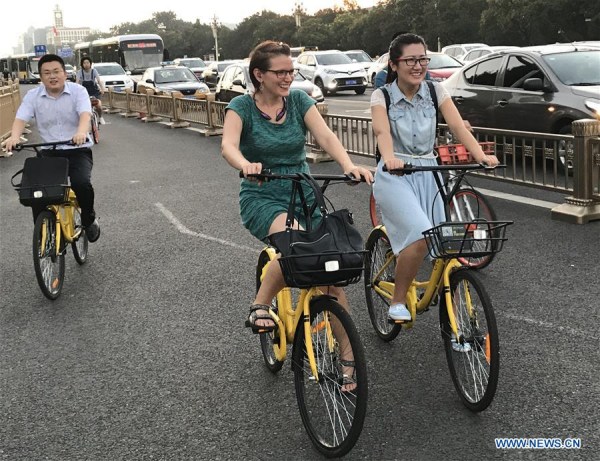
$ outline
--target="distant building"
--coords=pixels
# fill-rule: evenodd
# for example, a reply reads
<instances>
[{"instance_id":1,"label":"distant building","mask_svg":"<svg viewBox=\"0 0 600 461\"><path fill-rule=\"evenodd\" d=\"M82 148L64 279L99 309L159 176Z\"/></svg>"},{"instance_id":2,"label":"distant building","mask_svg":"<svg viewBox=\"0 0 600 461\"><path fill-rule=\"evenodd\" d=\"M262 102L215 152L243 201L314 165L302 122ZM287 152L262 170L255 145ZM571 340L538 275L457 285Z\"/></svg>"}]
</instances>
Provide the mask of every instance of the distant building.
<instances>
[{"instance_id":1,"label":"distant building","mask_svg":"<svg viewBox=\"0 0 600 461\"><path fill-rule=\"evenodd\" d=\"M50 45L60 49L64 45L73 45L84 40L91 33L91 29L88 27L70 28L64 27L64 24L62 11L57 4L54 11L54 26L48 29L46 33L46 45Z\"/></svg>"}]
</instances>

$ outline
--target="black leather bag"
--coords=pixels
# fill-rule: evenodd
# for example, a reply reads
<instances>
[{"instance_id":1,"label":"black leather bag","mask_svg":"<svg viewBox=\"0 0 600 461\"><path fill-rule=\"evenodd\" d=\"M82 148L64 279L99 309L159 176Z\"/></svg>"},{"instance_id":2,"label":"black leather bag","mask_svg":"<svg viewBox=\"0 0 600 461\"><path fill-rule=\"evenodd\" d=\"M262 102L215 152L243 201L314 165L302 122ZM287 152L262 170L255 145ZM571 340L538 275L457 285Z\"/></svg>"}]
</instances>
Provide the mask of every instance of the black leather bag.
<instances>
[{"instance_id":1,"label":"black leather bag","mask_svg":"<svg viewBox=\"0 0 600 461\"><path fill-rule=\"evenodd\" d=\"M304 181L310 185L314 192L316 205L319 209L322 216L321 222L313 229L312 208L308 206L300 184L294 181L292 195L286 221L286 230L270 235L268 240L281 253L280 262L286 284L291 287L304 288L333 285L343 286L360 281L364 266L364 254L363 239L354 225L352 215L346 208L331 212L327 210L323 194L318 184L308 175L302 174ZM297 192L302 201L307 230L292 229L296 207L296 196Z\"/></svg>"},{"instance_id":2,"label":"black leather bag","mask_svg":"<svg viewBox=\"0 0 600 461\"><path fill-rule=\"evenodd\" d=\"M35 205L44 206L64 203L68 201L68 159L60 157L30 157L25 160L23 169L14 174L11 179L12 186L18 191L20 203L25 206L31 206ZM17 184L13 181L18 174L22 174L21 182Z\"/></svg>"}]
</instances>

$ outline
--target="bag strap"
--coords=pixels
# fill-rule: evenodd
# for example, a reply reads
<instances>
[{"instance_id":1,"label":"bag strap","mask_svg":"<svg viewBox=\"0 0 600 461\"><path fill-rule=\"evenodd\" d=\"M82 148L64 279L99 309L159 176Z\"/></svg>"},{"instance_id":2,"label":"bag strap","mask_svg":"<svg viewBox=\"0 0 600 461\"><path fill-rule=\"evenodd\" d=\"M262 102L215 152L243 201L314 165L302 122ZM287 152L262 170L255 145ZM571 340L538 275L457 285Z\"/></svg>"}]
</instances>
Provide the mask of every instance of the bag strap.
<instances>
[{"instance_id":1,"label":"bag strap","mask_svg":"<svg viewBox=\"0 0 600 461\"><path fill-rule=\"evenodd\" d=\"M298 195L302 204L302 210L305 218L307 230L309 232L312 228L312 213L314 209L313 207L309 207L307 200L302 188L302 182L306 182L313 190L316 204L323 215L327 213L327 210L324 197L319 185L308 173L298 173L300 180L293 181L291 197L288 208L286 220L286 228L291 229L294 221L296 206L296 196Z\"/></svg>"},{"instance_id":2,"label":"bag strap","mask_svg":"<svg viewBox=\"0 0 600 461\"><path fill-rule=\"evenodd\" d=\"M426 80L426 82L429 88L430 96L434 105L436 113L436 130L435 132L437 137L438 124L439 116L439 110L438 103L437 94L434 83L430 80Z\"/></svg>"},{"instance_id":3,"label":"bag strap","mask_svg":"<svg viewBox=\"0 0 600 461\"><path fill-rule=\"evenodd\" d=\"M380 87L379 89L381 90L384 96L386 105L386 114L390 114L389 113L389 109L391 104L391 99L389 93L385 87ZM381 155L377 144L376 146L376 150L375 155L376 163L380 163Z\"/></svg>"},{"instance_id":4,"label":"bag strap","mask_svg":"<svg viewBox=\"0 0 600 461\"><path fill-rule=\"evenodd\" d=\"M11 177L11 183L14 188L16 188L20 187L22 183L15 184L14 181L13 181L16 176L23 173L24 169L22 169L18 171Z\"/></svg>"}]
</instances>

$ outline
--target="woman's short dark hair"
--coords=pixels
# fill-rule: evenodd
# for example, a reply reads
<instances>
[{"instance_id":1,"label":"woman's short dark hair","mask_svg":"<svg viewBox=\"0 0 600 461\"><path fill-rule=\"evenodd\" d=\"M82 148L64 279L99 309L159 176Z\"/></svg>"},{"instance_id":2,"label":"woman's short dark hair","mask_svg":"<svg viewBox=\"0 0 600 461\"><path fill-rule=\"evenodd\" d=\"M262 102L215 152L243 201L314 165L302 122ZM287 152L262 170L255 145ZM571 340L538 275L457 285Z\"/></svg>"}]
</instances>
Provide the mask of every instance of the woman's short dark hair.
<instances>
[{"instance_id":1,"label":"woman's short dark hair","mask_svg":"<svg viewBox=\"0 0 600 461\"><path fill-rule=\"evenodd\" d=\"M64 60L59 56L55 54L44 54L40 59L38 63L38 67L41 71L43 64L50 62L59 62L64 70L65 68Z\"/></svg>"},{"instance_id":2,"label":"woman's short dark hair","mask_svg":"<svg viewBox=\"0 0 600 461\"><path fill-rule=\"evenodd\" d=\"M262 71L268 70L270 66L270 62L271 58L281 55L290 56L291 54L289 45L282 42L268 41L264 41L255 47L250 54L249 70L250 78L256 91L260 88L260 83L253 73L254 69L258 69Z\"/></svg>"},{"instance_id":3,"label":"woman's short dark hair","mask_svg":"<svg viewBox=\"0 0 600 461\"><path fill-rule=\"evenodd\" d=\"M85 60L89 61L90 65L93 64L91 57L87 56L85 56L80 59L80 64L83 68L83 64Z\"/></svg>"},{"instance_id":4,"label":"woman's short dark hair","mask_svg":"<svg viewBox=\"0 0 600 461\"><path fill-rule=\"evenodd\" d=\"M389 61L396 62L403 55L404 49L406 46L414 44L422 44L427 51L427 46L425 41L422 36L410 33L405 33L399 35L392 40L389 47ZM396 72L392 71L390 64L388 63L386 83L391 83L397 78Z\"/></svg>"}]
</instances>

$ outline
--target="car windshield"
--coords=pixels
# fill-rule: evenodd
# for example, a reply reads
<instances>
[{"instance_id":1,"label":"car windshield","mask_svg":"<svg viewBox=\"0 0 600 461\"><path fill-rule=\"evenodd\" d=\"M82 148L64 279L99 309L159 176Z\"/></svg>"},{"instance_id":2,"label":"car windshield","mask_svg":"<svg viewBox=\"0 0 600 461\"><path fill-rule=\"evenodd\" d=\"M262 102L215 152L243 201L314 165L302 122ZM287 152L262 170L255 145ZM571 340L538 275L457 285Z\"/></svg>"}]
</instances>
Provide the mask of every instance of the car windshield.
<instances>
[{"instance_id":1,"label":"car windshield","mask_svg":"<svg viewBox=\"0 0 600 461\"><path fill-rule=\"evenodd\" d=\"M189 68L202 68L206 67L206 64L200 59L187 59L183 60L180 60L179 63Z\"/></svg>"},{"instance_id":2,"label":"car windshield","mask_svg":"<svg viewBox=\"0 0 600 461\"><path fill-rule=\"evenodd\" d=\"M362 51L358 52L346 52L345 54L352 60L356 60L356 62L369 62L373 60L370 57L366 52L360 52Z\"/></svg>"},{"instance_id":3,"label":"car windshield","mask_svg":"<svg viewBox=\"0 0 600 461\"><path fill-rule=\"evenodd\" d=\"M452 68L462 67L462 64L455 59L448 55L444 54L434 54L430 55L431 61L428 67L431 69Z\"/></svg>"},{"instance_id":4,"label":"car windshield","mask_svg":"<svg viewBox=\"0 0 600 461\"><path fill-rule=\"evenodd\" d=\"M351 64L352 62L350 58L346 54L340 53L331 53L329 54L315 55L317 62L321 65L336 65Z\"/></svg>"},{"instance_id":5,"label":"car windshield","mask_svg":"<svg viewBox=\"0 0 600 461\"><path fill-rule=\"evenodd\" d=\"M584 51L552 54L542 56L543 59L556 75L561 82L566 85L600 85L600 50Z\"/></svg>"},{"instance_id":6,"label":"car windshield","mask_svg":"<svg viewBox=\"0 0 600 461\"><path fill-rule=\"evenodd\" d=\"M163 69L155 71L155 83L168 83L181 82L198 81L188 68L177 68L175 69Z\"/></svg>"},{"instance_id":7,"label":"car windshield","mask_svg":"<svg viewBox=\"0 0 600 461\"><path fill-rule=\"evenodd\" d=\"M124 75L125 73L124 69L120 66L120 65L116 64L115 65L99 66L95 67L97 71L100 76L111 75Z\"/></svg>"}]
</instances>

